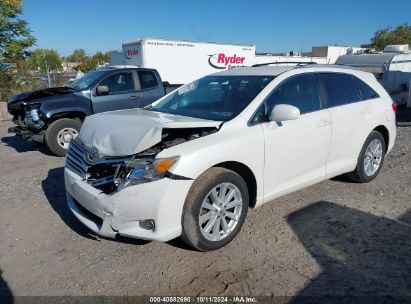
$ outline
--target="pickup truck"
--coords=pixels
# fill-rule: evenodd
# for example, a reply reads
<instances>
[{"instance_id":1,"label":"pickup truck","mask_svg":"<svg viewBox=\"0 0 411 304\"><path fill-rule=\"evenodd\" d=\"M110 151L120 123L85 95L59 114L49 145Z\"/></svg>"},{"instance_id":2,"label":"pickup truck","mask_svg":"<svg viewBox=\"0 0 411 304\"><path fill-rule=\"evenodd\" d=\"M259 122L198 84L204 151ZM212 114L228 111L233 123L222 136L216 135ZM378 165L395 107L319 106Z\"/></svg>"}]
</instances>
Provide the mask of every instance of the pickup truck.
<instances>
[{"instance_id":1,"label":"pickup truck","mask_svg":"<svg viewBox=\"0 0 411 304\"><path fill-rule=\"evenodd\" d=\"M57 156L65 156L70 140L77 137L85 117L93 114L115 110L145 107L165 95L165 89L166 83L163 83L158 72L152 69L123 67L124 68L108 68L91 72L63 87L57 87L28 92L13 96L8 99L8 112L12 115L15 126L8 129L9 133L13 133L24 139L37 142L45 143L49 150Z\"/></svg>"}]
</instances>

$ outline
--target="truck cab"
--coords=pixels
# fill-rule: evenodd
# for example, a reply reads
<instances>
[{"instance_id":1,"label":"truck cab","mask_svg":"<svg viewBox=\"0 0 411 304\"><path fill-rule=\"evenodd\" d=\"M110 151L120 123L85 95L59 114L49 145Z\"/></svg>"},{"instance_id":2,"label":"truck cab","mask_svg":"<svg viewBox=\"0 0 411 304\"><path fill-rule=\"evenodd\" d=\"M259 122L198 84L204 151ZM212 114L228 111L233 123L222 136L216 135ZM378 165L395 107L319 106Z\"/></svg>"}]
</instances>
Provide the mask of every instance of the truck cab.
<instances>
[{"instance_id":1,"label":"truck cab","mask_svg":"<svg viewBox=\"0 0 411 304\"><path fill-rule=\"evenodd\" d=\"M70 140L78 136L82 124L86 116L98 113L117 110L145 107L161 97L165 94L165 88L157 70L133 67L122 67L120 68L108 68L88 73L82 77L73 81L66 86L46 89L24 93L10 97L8 101L8 110L11 115L16 126L9 128L9 132L27 140L44 143L53 154L60 156L65 156Z\"/></svg>"}]
</instances>

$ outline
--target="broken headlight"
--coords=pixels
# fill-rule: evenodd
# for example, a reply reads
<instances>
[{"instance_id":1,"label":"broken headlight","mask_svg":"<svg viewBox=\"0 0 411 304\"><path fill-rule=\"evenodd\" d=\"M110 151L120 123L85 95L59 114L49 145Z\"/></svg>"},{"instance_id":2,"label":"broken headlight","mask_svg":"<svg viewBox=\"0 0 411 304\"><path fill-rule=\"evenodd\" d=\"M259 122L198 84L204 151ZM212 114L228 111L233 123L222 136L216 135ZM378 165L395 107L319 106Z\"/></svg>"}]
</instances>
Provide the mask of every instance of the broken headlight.
<instances>
[{"instance_id":1,"label":"broken headlight","mask_svg":"<svg viewBox=\"0 0 411 304\"><path fill-rule=\"evenodd\" d=\"M30 111L30 116L32 121L34 122L38 122L40 118L39 117L38 109L33 109L31 110Z\"/></svg>"},{"instance_id":2,"label":"broken headlight","mask_svg":"<svg viewBox=\"0 0 411 304\"><path fill-rule=\"evenodd\" d=\"M126 163L125 173L122 178L118 181L118 188L119 190L129 186L155 181L164 178L165 174L175 163L180 157L171 157L169 158L152 159L150 158L134 159L127 162Z\"/></svg>"},{"instance_id":3,"label":"broken headlight","mask_svg":"<svg viewBox=\"0 0 411 304\"><path fill-rule=\"evenodd\" d=\"M39 108L40 108L40 104L36 103L34 104L29 104L26 111L26 116L35 124L39 123L41 119L40 117L40 113Z\"/></svg>"}]
</instances>

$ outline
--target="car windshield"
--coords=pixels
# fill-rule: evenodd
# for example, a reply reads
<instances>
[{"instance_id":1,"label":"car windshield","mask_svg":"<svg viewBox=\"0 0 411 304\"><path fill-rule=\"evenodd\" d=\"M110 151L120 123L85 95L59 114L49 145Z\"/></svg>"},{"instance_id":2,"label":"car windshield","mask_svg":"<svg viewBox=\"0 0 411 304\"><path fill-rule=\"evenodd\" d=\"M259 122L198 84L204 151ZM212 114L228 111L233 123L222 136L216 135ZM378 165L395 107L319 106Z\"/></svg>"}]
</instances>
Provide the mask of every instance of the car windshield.
<instances>
[{"instance_id":1,"label":"car windshield","mask_svg":"<svg viewBox=\"0 0 411 304\"><path fill-rule=\"evenodd\" d=\"M80 78L73 81L66 86L76 90L83 90L87 88L97 79L103 75L106 74L106 71L95 71L86 74Z\"/></svg>"},{"instance_id":2,"label":"car windshield","mask_svg":"<svg viewBox=\"0 0 411 304\"><path fill-rule=\"evenodd\" d=\"M225 121L231 120L241 112L274 77L272 76L208 76L188 84L171 93L149 110L155 111L199 118L210 120Z\"/></svg>"}]
</instances>

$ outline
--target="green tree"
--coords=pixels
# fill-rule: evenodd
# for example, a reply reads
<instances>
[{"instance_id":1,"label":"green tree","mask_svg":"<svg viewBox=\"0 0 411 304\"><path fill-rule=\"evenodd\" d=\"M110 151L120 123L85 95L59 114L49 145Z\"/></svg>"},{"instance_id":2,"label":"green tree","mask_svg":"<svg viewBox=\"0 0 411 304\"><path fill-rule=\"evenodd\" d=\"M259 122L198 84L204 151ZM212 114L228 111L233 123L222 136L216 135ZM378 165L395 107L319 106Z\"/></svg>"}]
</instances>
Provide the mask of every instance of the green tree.
<instances>
[{"instance_id":1,"label":"green tree","mask_svg":"<svg viewBox=\"0 0 411 304\"><path fill-rule=\"evenodd\" d=\"M27 55L28 55L28 48L35 44L35 39L31 34L26 21L20 18L22 11L22 4L21 0L0 0L0 60L4 62L13 63Z\"/></svg>"},{"instance_id":2,"label":"green tree","mask_svg":"<svg viewBox=\"0 0 411 304\"><path fill-rule=\"evenodd\" d=\"M76 70L81 70L81 71L86 73L95 70L98 66L107 64L110 60L110 53L108 52L104 52L98 51L92 56L85 56L78 66L77 65Z\"/></svg>"},{"instance_id":3,"label":"green tree","mask_svg":"<svg viewBox=\"0 0 411 304\"><path fill-rule=\"evenodd\" d=\"M72 55L68 56L67 56L66 60L72 62L84 62L87 58L87 57L86 53L84 49L75 49Z\"/></svg>"},{"instance_id":4,"label":"green tree","mask_svg":"<svg viewBox=\"0 0 411 304\"><path fill-rule=\"evenodd\" d=\"M395 44L411 44L411 27L407 23L403 23L405 24L400 25L393 30L389 27L382 29L378 30L371 39L371 47L379 51L383 50L385 46Z\"/></svg>"},{"instance_id":5,"label":"green tree","mask_svg":"<svg viewBox=\"0 0 411 304\"><path fill-rule=\"evenodd\" d=\"M48 67L48 71L58 71L62 69L62 62L60 57L57 51L53 49L35 49L31 54L28 59L28 63L30 68L34 70L46 71ZM47 68L46 66L47 63Z\"/></svg>"},{"instance_id":6,"label":"green tree","mask_svg":"<svg viewBox=\"0 0 411 304\"><path fill-rule=\"evenodd\" d=\"M25 58L29 53L28 49L35 44L35 38L33 37L26 21L20 18L23 11L23 5L21 0L0 0L0 101L5 101L9 95L11 95L22 90L19 84L23 83L19 80L26 75L26 69L22 68L22 67L26 66Z\"/></svg>"},{"instance_id":7,"label":"green tree","mask_svg":"<svg viewBox=\"0 0 411 304\"><path fill-rule=\"evenodd\" d=\"M97 65L97 61L91 57L86 57L75 69L75 70L79 70L85 73L87 73L96 69Z\"/></svg>"},{"instance_id":8,"label":"green tree","mask_svg":"<svg viewBox=\"0 0 411 304\"><path fill-rule=\"evenodd\" d=\"M109 63L110 61L110 52L105 52L97 51L92 57L97 63L98 64L103 65L101 64Z\"/></svg>"}]
</instances>

